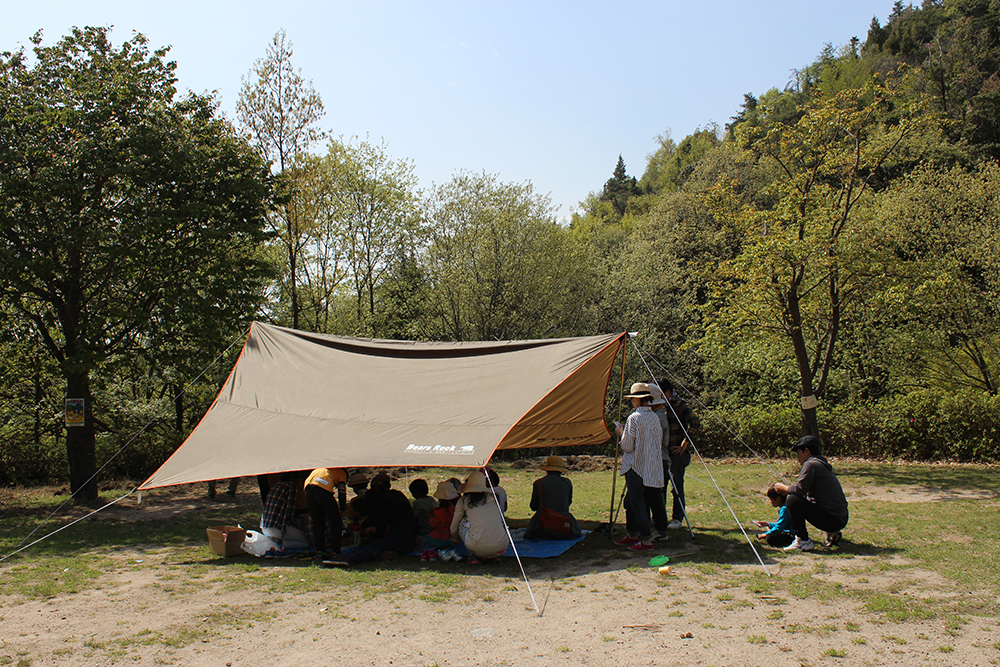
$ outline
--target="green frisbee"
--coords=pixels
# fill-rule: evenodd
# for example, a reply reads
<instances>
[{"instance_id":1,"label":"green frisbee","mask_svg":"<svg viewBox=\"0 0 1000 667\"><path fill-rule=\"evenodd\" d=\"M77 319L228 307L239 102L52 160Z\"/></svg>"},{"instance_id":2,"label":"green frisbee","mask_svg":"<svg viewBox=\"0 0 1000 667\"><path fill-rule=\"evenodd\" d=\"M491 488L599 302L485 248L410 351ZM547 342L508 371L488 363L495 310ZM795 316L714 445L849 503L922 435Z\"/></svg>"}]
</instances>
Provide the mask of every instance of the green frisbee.
<instances>
[{"instance_id":1,"label":"green frisbee","mask_svg":"<svg viewBox=\"0 0 1000 667\"><path fill-rule=\"evenodd\" d=\"M660 555L653 557L649 562L650 567L661 567L669 562L669 557L665 555Z\"/></svg>"}]
</instances>

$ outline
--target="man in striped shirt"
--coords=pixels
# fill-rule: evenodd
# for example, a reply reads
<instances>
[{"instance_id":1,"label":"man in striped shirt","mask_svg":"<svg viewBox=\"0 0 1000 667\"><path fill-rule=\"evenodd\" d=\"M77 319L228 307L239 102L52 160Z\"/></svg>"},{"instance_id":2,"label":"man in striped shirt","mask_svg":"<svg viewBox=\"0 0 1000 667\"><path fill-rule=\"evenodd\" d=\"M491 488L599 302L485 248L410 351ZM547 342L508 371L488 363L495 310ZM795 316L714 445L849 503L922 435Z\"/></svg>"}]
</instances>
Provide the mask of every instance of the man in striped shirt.
<instances>
[{"instance_id":1,"label":"man in striped shirt","mask_svg":"<svg viewBox=\"0 0 1000 667\"><path fill-rule=\"evenodd\" d=\"M663 432L658 418L649 407L652 399L648 383L634 383L626 397L631 400L634 410L629 416L624 426L616 423L616 432L621 440L622 455L621 474L625 477L626 489L625 507L627 536L615 543L636 551L648 551L653 549L650 511L666 514L664 507L658 503L647 504L650 491L662 489L664 485L661 445ZM657 523L662 519L658 516Z\"/></svg>"}]
</instances>

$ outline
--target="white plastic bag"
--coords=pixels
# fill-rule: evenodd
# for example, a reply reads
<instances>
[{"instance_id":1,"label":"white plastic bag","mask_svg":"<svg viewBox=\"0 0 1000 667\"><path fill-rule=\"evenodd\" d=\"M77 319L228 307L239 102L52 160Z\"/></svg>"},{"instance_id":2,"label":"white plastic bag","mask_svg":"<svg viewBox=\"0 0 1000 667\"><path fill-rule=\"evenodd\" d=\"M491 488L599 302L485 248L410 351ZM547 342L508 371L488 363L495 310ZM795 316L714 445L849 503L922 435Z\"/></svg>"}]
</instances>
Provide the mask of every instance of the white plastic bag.
<instances>
[{"instance_id":1,"label":"white plastic bag","mask_svg":"<svg viewBox=\"0 0 1000 667\"><path fill-rule=\"evenodd\" d=\"M269 551L273 551L277 552L281 550L281 546L275 541L259 532L252 530L247 530L246 536L241 548L249 554L260 557L265 555Z\"/></svg>"}]
</instances>

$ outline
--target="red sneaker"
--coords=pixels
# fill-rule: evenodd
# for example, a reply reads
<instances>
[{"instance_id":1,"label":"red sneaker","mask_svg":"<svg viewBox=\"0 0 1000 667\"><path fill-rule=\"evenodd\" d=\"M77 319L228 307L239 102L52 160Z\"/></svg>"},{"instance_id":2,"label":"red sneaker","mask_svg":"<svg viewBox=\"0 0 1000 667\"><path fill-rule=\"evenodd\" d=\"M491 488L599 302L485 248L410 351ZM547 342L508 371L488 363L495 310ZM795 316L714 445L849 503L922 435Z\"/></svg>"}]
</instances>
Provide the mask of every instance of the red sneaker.
<instances>
[{"instance_id":1,"label":"red sneaker","mask_svg":"<svg viewBox=\"0 0 1000 667\"><path fill-rule=\"evenodd\" d=\"M637 538L625 535L625 537L615 542L616 546L617 545L627 546L636 544L641 541Z\"/></svg>"},{"instance_id":2,"label":"red sneaker","mask_svg":"<svg viewBox=\"0 0 1000 667\"><path fill-rule=\"evenodd\" d=\"M653 545L649 544L644 544L640 541L636 543L629 546L628 545L628 549L635 551L650 551L654 549Z\"/></svg>"}]
</instances>

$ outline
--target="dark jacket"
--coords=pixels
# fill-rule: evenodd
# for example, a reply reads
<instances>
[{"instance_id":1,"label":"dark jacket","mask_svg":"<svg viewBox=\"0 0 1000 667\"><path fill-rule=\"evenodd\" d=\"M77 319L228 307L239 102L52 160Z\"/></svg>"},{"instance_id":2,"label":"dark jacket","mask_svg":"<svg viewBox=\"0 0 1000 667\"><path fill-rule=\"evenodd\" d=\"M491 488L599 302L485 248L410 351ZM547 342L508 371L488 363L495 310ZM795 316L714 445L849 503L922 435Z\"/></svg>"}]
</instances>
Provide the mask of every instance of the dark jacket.
<instances>
[{"instance_id":1,"label":"dark jacket","mask_svg":"<svg viewBox=\"0 0 1000 667\"><path fill-rule=\"evenodd\" d=\"M789 488L789 495L795 495L814 503L828 511L831 515L844 518L848 518L848 503L840 483L833 471L832 466L823 456L813 455L803 463L797 479Z\"/></svg>"},{"instance_id":2,"label":"dark jacket","mask_svg":"<svg viewBox=\"0 0 1000 667\"><path fill-rule=\"evenodd\" d=\"M525 539L566 539L577 537L582 534L582 529L570 512L570 506L572 502L572 482L558 473L549 472L546 476L536 480L533 486L532 496L529 505L535 513L532 517L524 535ZM539 511L542 507L568 515L571 525L569 534L555 534L550 532L541 524Z\"/></svg>"}]
</instances>

